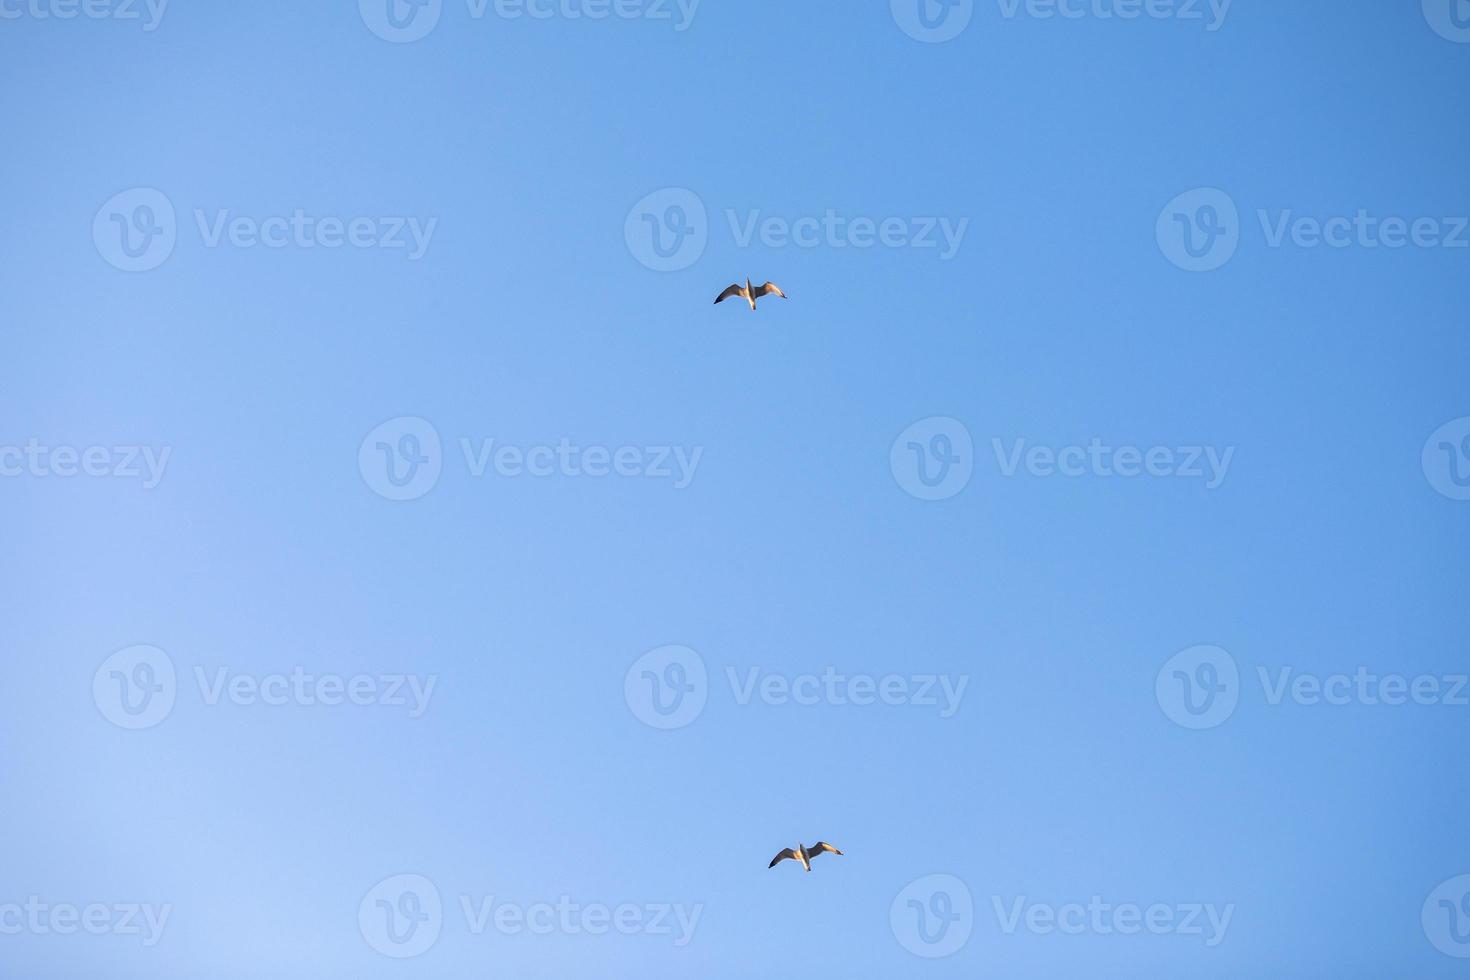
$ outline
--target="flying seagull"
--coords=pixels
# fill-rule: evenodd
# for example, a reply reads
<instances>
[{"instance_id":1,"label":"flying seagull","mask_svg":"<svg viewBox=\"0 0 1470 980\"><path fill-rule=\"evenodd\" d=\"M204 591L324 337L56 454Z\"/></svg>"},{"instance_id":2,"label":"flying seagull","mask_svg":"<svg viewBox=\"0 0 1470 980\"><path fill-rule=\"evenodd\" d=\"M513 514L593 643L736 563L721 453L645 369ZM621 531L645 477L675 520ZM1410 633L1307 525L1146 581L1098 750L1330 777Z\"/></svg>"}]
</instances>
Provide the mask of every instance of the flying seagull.
<instances>
[{"instance_id":1,"label":"flying seagull","mask_svg":"<svg viewBox=\"0 0 1470 980\"><path fill-rule=\"evenodd\" d=\"M806 871L811 872L810 860L825 852L830 852L840 856L844 855L842 851L825 842L819 842L809 847L805 847L799 844L796 849L786 848L773 858L767 868L773 868L780 862L786 859L799 860Z\"/></svg>"},{"instance_id":2,"label":"flying seagull","mask_svg":"<svg viewBox=\"0 0 1470 980\"><path fill-rule=\"evenodd\" d=\"M753 286L748 277L743 287L738 283L732 284L721 293L714 302L718 304L729 298L736 296L744 298L749 304L752 311L757 309L757 299L768 294L773 294L785 299L786 295L777 285L769 281L761 286Z\"/></svg>"}]
</instances>

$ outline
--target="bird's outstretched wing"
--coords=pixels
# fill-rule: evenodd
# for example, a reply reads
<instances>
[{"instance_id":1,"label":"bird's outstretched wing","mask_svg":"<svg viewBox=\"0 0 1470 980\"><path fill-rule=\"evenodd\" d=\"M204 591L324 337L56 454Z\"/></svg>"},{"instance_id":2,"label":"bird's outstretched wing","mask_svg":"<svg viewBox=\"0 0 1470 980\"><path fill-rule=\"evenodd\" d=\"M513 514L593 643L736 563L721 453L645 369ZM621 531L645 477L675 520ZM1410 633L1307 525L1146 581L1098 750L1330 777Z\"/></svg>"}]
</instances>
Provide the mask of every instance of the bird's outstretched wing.
<instances>
[{"instance_id":1,"label":"bird's outstretched wing","mask_svg":"<svg viewBox=\"0 0 1470 980\"><path fill-rule=\"evenodd\" d=\"M807 848L809 860L814 858L825 852L830 852L842 856L843 852L831 845L825 842L819 842Z\"/></svg>"},{"instance_id":2,"label":"bird's outstretched wing","mask_svg":"<svg viewBox=\"0 0 1470 980\"><path fill-rule=\"evenodd\" d=\"M754 289L756 297L764 296L770 294L774 294L784 299L788 297L775 283L767 281L764 285Z\"/></svg>"},{"instance_id":3,"label":"bird's outstretched wing","mask_svg":"<svg viewBox=\"0 0 1470 980\"><path fill-rule=\"evenodd\" d=\"M718 304L729 298L736 296L742 296L744 293L744 287L737 283L729 286L718 296L714 303Z\"/></svg>"},{"instance_id":4,"label":"bird's outstretched wing","mask_svg":"<svg viewBox=\"0 0 1470 980\"><path fill-rule=\"evenodd\" d=\"M768 869L776 866L780 861L788 859L795 859L796 855L794 851L790 848L786 848L773 858L768 867Z\"/></svg>"}]
</instances>

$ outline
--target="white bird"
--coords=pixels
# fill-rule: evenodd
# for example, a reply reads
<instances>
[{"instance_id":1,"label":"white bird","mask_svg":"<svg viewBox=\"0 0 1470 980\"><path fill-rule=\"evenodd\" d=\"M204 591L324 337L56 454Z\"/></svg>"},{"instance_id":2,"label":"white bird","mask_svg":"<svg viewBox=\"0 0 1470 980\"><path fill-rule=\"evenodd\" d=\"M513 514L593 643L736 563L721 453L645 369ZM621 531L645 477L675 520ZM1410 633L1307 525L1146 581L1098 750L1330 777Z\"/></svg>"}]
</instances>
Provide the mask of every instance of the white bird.
<instances>
[{"instance_id":1,"label":"white bird","mask_svg":"<svg viewBox=\"0 0 1470 980\"><path fill-rule=\"evenodd\" d=\"M777 285L769 281L761 286L753 286L748 277L743 287L738 283L732 284L721 293L714 302L718 304L731 297L739 296L747 300L752 311L756 310L757 306L756 299L769 294L773 294L785 299L786 295Z\"/></svg>"},{"instance_id":2,"label":"white bird","mask_svg":"<svg viewBox=\"0 0 1470 980\"><path fill-rule=\"evenodd\" d=\"M842 851L825 842L818 842L809 848L799 844L795 849L789 848L783 850L773 858L767 868L773 868L781 861L787 859L799 860L806 871L811 872L810 861L824 852L830 852L840 856L844 855Z\"/></svg>"}]
</instances>

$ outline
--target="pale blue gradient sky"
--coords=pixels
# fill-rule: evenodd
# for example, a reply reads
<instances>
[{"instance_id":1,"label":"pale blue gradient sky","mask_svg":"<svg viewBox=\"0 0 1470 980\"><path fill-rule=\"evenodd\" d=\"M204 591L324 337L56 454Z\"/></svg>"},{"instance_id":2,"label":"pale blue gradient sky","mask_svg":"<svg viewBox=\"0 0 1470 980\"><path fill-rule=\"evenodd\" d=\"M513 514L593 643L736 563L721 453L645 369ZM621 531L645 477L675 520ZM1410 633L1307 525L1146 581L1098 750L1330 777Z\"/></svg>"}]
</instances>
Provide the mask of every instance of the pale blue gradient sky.
<instances>
[{"instance_id":1,"label":"pale blue gradient sky","mask_svg":"<svg viewBox=\"0 0 1470 980\"><path fill-rule=\"evenodd\" d=\"M1435 493L1419 464L1428 434L1470 411L1470 249L1269 249L1254 213L1470 215L1464 111L1470 47L1436 35L1415 3L1236 3L1219 31L1181 20L1038 19L982 1L963 35L935 46L906 37L883 2L703 3L685 32L665 22L472 19L452 1L434 32L410 45L380 41L350 3L170 3L156 31L119 21L0 19L5 225L0 237L0 444L170 446L158 488L119 478L0 477L4 542L0 901L171 903L164 941L147 950L133 937L0 936L0 973L36 978L717 977L1450 977L1463 973L1420 929L1420 905L1439 882L1470 871L1464 744L1470 707L1268 705L1255 669L1440 675L1467 669L1470 505ZM678 950L660 936L469 936L457 909L460 894L503 900L703 904L695 941ZM703 447L692 485L629 478L470 478L456 440ZM428 252L204 247L193 209L439 219ZM1084 445L1096 437L1116 445L1236 447L1227 481L1001 476L990 441ZM919 707L736 704L723 672L819 673L830 664L845 673L967 675L970 687L953 719ZM1198 937L1003 934L991 901L1083 902L1234 904L1226 941L1209 950ZM192 668L263 674L437 673L430 709L204 704ZM723 214L818 215L970 218L954 260L924 250L738 247ZM375 954L356 927L359 899L400 871L429 876L450 906L442 937L423 957L400 963ZM381 421L405 414L430 419L447 445L440 484L420 500L395 504L372 493L357 469L358 443ZM1155 674L1175 651L1209 642L1230 651L1246 682L1235 716L1208 732L1176 727L1154 701ZM891 935L888 906L908 881L935 871L961 877L977 900L973 939L950 959L915 959ZM713 675L707 709L686 729L653 731L623 701L624 672L646 650L675 642L699 650ZM1228 191L1244 218L1239 252L1221 271L1190 275L1163 257L1153 229L1166 202L1197 186ZM103 201L139 185L163 190L179 211L178 247L159 269L127 275L100 258L90 228ZM173 715L146 732L114 728L91 701L93 672L132 643L167 650L182 680ZM636 200L671 185L696 191L713 220L709 248L690 269L655 274L629 254L622 229ZM907 496L888 469L895 436L928 415L961 419L976 442L975 476L960 495L934 504ZM796 840L832 839L849 855L767 872L769 855ZM788 288L756 313L709 299L745 275Z\"/></svg>"}]
</instances>

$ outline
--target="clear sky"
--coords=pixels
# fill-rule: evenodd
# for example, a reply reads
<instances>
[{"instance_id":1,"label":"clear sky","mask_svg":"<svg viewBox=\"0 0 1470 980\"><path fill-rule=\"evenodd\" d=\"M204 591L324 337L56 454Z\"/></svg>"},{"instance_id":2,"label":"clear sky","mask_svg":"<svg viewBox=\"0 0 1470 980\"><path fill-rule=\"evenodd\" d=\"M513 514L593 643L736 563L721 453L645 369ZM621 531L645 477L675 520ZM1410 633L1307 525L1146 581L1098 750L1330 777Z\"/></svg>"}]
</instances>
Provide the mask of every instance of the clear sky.
<instances>
[{"instance_id":1,"label":"clear sky","mask_svg":"<svg viewBox=\"0 0 1470 980\"><path fill-rule=\"evenodd\" d=\"M0 357L1 686L0 975L35 978L842 977L1462 977L1470 950L1466 766L1470 524L1470 186L1466 182L1470 8L1463 0L1265 3L772 0L244 3L0 0ZM766 870L778 849L821 838L847 853ZM710 303L745 277L779 282L791 298Z\"/></svg>"}]
</instances>

